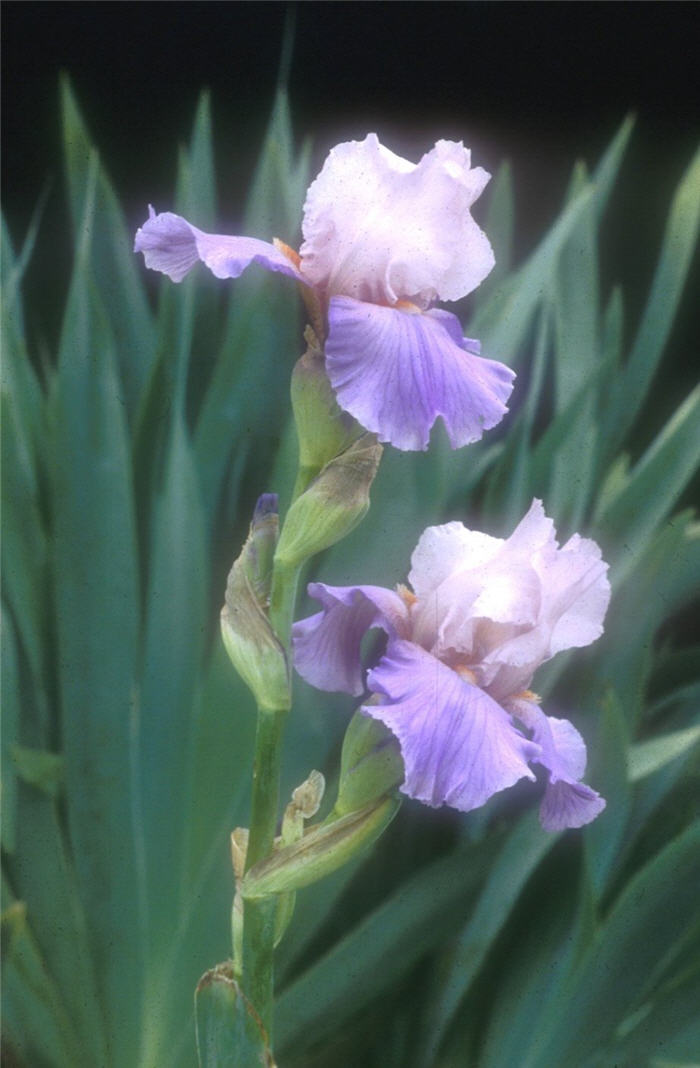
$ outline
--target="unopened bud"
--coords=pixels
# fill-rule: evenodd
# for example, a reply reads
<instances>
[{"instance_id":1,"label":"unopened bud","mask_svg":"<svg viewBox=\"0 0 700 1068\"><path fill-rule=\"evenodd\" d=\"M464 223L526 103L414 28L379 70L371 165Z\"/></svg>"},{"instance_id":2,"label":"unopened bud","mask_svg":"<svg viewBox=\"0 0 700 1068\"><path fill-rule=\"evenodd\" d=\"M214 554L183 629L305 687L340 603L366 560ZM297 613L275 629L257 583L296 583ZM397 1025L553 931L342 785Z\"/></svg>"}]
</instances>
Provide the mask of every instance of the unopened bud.
<instances>
[{"instance_id":1,"label":"unopened bud","mask_svg":"<svg viewBox=\"0 0 700 1068\"><path fill-rule=\"evenodd\" d=\"M236 669L253 693L260 709L277 710L289 707L288 669L283 649L273 631L268 618L268 602L272 572L272 560L277 542L278 523L276 495L263 495L258 501L247 540L228 577L225 601L221 614L222 637L229 656Z\"/></svg>"},{"instance_id":2,"label":"unopened bud","mask_svg":"<svg viewBox=\"0 0 700 1068\"><path fill-rule=\"evenodd\" d=\"M331 873L369 847L391 822L400 805L399 799L392 796L358 811L312 828L298 841L281 849L252 867L246 874L241 887L244 899L255 899L297 890L313 883Z\"/></svg>"},{"instance_id":3,"label":"unopened bud","mask_svg":"<svg viewBox=\"0 0 700 1068\"><path fill-rule=\"evenodd\" d=\"M382 447L371 433L364 434L342 453L326 464L319 474L293 503L287 515L277 548L276 559L293 567L334 544L348 534L363 518L369 507L369 494L382 454Z\"/></svg>"},{"instance_id":4,"label":"unopened bud","mask_svg":"<svg viewBox=\"0 0 700 1068\"><path fill-rule=\"evenodd\" d=\"M326 372L322 352L314 333L306 329L307 350L295 365L291 381L291 397L299 445L299 467L316 473L332 459L348 448L364 431L352 416L340 409Z\"/></svg>"},{"instance_id":5,"label":"unopened bud","mask_svg":"<svg viewBox=\"0 0 700 1068\"><path fill-rule=\"evenodd\" d=\"M341 816L370 804L394 790L404 779L405 771L398 741L385 725L358 710L350 721L343 743L338 797L333 812Z\"/></svg>"}]
</instances>

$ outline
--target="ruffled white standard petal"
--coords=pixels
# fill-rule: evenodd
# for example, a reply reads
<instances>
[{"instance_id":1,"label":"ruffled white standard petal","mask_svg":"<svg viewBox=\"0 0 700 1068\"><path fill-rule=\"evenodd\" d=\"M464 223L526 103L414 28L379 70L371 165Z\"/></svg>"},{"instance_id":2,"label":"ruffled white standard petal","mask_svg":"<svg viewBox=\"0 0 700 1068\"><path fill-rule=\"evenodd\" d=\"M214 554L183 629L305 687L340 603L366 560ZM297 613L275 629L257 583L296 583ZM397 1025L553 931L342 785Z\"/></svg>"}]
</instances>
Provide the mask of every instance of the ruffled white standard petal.
<instances>
[{"instance_id":1,"label":"ruffled white standard petal","mask_svg":"<svg viewBox=\"0 0 700 1068\"><path fill-rule=\"evenodd\" d=\"M461 143L441 141L415 165L384 148L373 133L360 142L346 142L332 149L322 170L307 192L303 218L302 271L311 283L332 295L341 294L376 303L393 303L400 299L412 300L425 307L436 299L457 300L474 289L492 269L495 260L488 240L471 216L470 209L491 177L482 168L470 168L470 154Z\"/></svg>"},{"instance_id":2,"label":"ruffled white standard petal","mask_svg":"<svg viewBox=\"0 0 700 1068\"><path fill-rule=\"evenodd\" d=\"M361 654L361 641L370 628L381 628L390 636L406 634L408 626L408 608L400 596L391 590L375 586L333 587L320 583L311 583L308 588L309 595L322 603L323 611L293 625L294 664L299 674L314 686L325 691L344 692L359 696L364 690Z\"/></svg>"},{"instance_id":3,"label":"ruffled white standard petal","mask_svg":"<svg viewBox=\"0 0 700 1068\"><path fill-rule=\"evenodd\" d=\"M463 811L469 811L482 805L494 794L512 785L522 778L535 779L527 762L539 755L539 746L525 739L515 728L506 712L485 693L467 682L427 652L408 641L390 640L386 653L368 676L369 689L380 698L380 703L363 706L364 713L384 722L398 738L406 771L402 792L432 806L446 804Z\"/></svg>"},{"instance_id":4,"label":"ruffled white standard petal","mask_svg":"<svg viewBox=\"0 0 700 1068\"><path fill-rule=\"evenodd\" d=\"M480 568L495 556L504 540L466 528L461 522L451 522L446 524L427 528L423 533L411 557L411 568L408 578L412 588L419 599L428 596L453 574L460 570Z\"/></svg>"},{"instance_id":5,"label":"ruffled white standard petal","mask_svg":"<svg viewBox=\"0 0 700 1068\"><path fill-rule=\"evenodd\" d=\"M585 771L587 756L585 742L574 726L567 720L548 716L533 702L517 698L507 704L509 708L532 732L533 740L540 746L541 754L534 759L548 771L548 782L540 810L540 820L544 829L550 831L581 827L595 819L606 806L605 800L595 791L580 781Z\"/></svg>"},{"instance_id":6,"label":"ruffled white standard petal","mask_svg":"<svg viewBox=\"0 0 700 1068\"><path fill-rule=\"evenodd\" d=\"M524 527L523 522L507 542L507 550L513 554L513 562L530 556L530 566L538 578L539 592L537 617L533 625L503 641L486 655L484 661L493 668L501 664L506 670L499 684L520 688L527 687L536 668L561 650L588 645L600 636L610 596L607 567L595 542L575 536L562 548L558 546L552 530L548 536L547 529L551 522L541 512L541 503L536 501L528 514L531 519ZM516 678L507 667L519 669Z\"/></svg>"},{"instance_id":7,"label":"ruffled white standard petal","mask_svg":"<svg viewBox=\"0 0 700 1068\"><path fill-rule=\"evenodd\" d=\"M541 502L536 500L508 539L488 539L455 523L426 531L415 552L410 579L419 598L413 610L414 640L438 656L451 658L455 652L473 669L480 684L498 701L529 687L536 668L562 649L585 645L599 637L610 594L605 565L596 543L574 536L560 549L552 521L545 514Z\"/></svg>"},{"instance_id":8,"label":"ruffled white standard petal","mask_svg":"<svg viewBox=\"0 0 700 1068\"><path fill-rule=\"evenodd\" d=\"M329 333L325 347L327 372L340 406L368 429L401 450L427 449L431 427L439 416L443 419L453 449L480 439L484 431L498 424L507 410L505 403L511 393L514 373L502 364L476 356L456 344L453 331L445 327L445 313L438 317L369 304L346 297L334 297L329 304Z\"/></svg>"},{"instance_id":9,"label":"ruffled white standard petal","mask_svg":"<svg viewBox=\"0 0 700 1068\"><path fill-rule=\"evenodd\" d=\"M134 251L143 253L146 266L166 274L175 282L180 282L199 260L218 278L236 278L252 263L258 263L266 269L288 275L300 281L305 281L290 259L274 245L255 238L207 234L188 222L182 217L169 212L157 214L149 207L149 218L136 233Z\"/></svg>"}]
</instances>

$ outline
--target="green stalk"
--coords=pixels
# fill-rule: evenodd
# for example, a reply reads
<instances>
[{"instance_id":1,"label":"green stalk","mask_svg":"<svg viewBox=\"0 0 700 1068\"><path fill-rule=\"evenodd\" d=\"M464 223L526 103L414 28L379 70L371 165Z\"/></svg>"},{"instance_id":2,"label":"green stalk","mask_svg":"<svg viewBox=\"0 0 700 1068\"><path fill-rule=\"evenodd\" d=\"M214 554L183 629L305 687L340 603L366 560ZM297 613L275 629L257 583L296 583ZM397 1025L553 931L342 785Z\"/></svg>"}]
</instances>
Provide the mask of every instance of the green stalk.
<instances>
[{"instance_id":1,"label":"green stalk","mask_svg":"<svg viewBox=\"0 0 700 1068\"><path fill-rule=\"evenodd\" d=\"M291 692L287 707L276 709L258 708L258 713L253 772L251 821L246 859L246 870L272 853L279 808L279 783L284 722L291 703ZM273 959L277 898L273 897L263 900L246 902L244 906L243 941L243 982L247 995L259 1016L272 1047L274 983ZM270 621L288 657L291 643L291 631L299 572L299 566L290 567L278 559L274 567L270 604Z\"/></svg>"},{"instance_id":2,"label":"green stalk","mask_svg":"<svg viewBox=\"0 0 700 1068\"><path fill-rule=\"evenodd\" d=\"M278 812L282 732L287 709L272 711L259 709L258 714L253 774L251 824L246 861L246 870L272 852ZM276 898L263 901L246 902L244 906L243 947L243 982L245 991L259 1016L268 1037L268 1043L272 1044L273 995L273 949L274 943Z\"/></svg>"}]
</instances>

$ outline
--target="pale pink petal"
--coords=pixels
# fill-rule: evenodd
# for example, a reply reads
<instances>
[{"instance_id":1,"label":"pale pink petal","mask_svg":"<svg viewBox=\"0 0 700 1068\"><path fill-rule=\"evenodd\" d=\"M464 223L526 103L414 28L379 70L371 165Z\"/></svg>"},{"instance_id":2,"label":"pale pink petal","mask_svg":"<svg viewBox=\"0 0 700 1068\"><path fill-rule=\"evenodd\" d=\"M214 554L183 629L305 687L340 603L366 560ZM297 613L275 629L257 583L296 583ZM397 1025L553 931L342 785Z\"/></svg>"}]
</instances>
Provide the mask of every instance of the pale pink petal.
<instances>
[{"instance_id":1,"label":"pale pink petal","mask_svg":"<svg viewBox=\"0 0 700 1068\"><path fill-rule=\"evenodd\" d=\"M503 544L502 540L477 531L468 530L461 522L451 522L446 524L427 528L423 533L411 557L411 570L408 577L412 588L419 598L425 597L440 586L448 577L460 570L480 568L495 556Z\"/></svg>"},{"instance_id":2,"label":"pale pink petal","mask_svg":"<svg viewBox=\"0 0 700 1068\"><path fill-rule=\"evenodd\" d=\"M495 260L488 240L471 216L470 209L490 177L482 168L470 169L470 153L459 143L441 141L415 165L386 149L372 133L361 142L346 142L332 149L322 170L307 192L303 218L302 271L312 284L334 295L340 294L375 303L395 303L398 299L411 300L425 307L437 299L456 300L473 290L491 270Z\"/></svg>"}]
</instances>

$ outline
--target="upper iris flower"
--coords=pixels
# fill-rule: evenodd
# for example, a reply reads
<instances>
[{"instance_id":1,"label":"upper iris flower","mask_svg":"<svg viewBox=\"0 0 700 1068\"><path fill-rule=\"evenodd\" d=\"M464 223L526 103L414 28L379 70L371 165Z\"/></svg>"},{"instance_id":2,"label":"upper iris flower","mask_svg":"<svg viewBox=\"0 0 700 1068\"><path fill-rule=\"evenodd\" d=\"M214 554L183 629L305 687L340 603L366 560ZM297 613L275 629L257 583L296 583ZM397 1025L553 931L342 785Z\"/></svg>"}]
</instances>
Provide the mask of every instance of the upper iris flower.
<instances>
[{"instance_id":1,"label":"upper iris flower","mask_svg":"<svg viewBox=\"0 0 700 1068\"><path fill-rule=\"evenodd\" d=\"M370 696L361 711L387 725L399 741L405 769L402 792L432 806L445 804L467 812L522 778L535 779L529 763L542 764L549 778L539 815L544 829L555 830L587 824L605 807L605 800L581 781L586 765L586 743L568 720L546 716L529 688L536 668L561 650L587 645L599 636L611 592L598 545L575 534L561 549L540 501L534 501L527 515L506 541L473 531L456 522L426 529L413 554L409 580L414 592L400 586L394 591L374 586L332 587L315 582L308 592L324 606L322 612L294 625L295 666L302 676L318 688L361 695L365 689L361 657L361 639L370 628L381 628L387 635L386 652L365 679Z\"/></svg>"},{"instance_id":2,"label":"upper iris flower","mask_svg":"<svg viewBox=\"0 0 700 1068\"><path fill-rule=\"evenodd\" d=\"M403 450L426 449L432 425L441 415L453 449L474 441L503 418L515 374L502 364L479 357L480 343L463 337L457 316L432 306L437 300L454 301L474 290L492 269L495 260L488 240L469 212L491 176L481 168L470 168L470 152L460 143L441 141L415 165L390 152L371 133L362 141L336 145L307 193L302 224L303 241L299 255L280 242L270 243L254 238L207 234L174 213L153 213L136 234L135 250L144 253L146 265L179 282L197 261L201 261L219 278L236 278L252 262L292 277L315 292L324 317L326 370L340 406L381 439Z\"/></svg>"}]
</instances>

